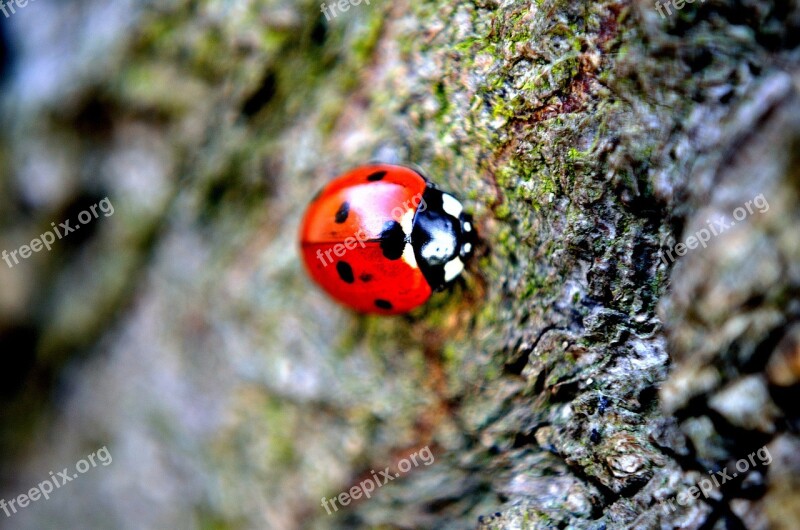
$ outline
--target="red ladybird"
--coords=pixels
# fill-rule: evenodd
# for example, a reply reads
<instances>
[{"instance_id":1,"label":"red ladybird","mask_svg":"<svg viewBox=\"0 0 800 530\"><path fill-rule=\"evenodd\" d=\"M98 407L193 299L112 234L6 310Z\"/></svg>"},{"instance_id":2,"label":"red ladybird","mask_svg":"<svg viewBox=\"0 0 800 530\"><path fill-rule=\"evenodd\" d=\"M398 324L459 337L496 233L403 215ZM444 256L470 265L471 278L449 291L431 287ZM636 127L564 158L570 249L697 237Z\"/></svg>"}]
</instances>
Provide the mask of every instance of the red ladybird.
<instances>
[{"instance_id":1,"label":"red ladybird","mask_svg":"<svg viewBox=\"0 0 800 530\"><path fill-rule=\"evenodd\" d=\"M462 204L453 196L438 189L419 173L407 167L384 164L376 164L359 167L333 180L312 200L302 221L300 237L304 263L311 277L338 301L360 312L388 314L404 313L426 302L434 291L440 290L459 276L474 246L474 233L470 218L464 213Z\"/></svg>"}]
</instances>

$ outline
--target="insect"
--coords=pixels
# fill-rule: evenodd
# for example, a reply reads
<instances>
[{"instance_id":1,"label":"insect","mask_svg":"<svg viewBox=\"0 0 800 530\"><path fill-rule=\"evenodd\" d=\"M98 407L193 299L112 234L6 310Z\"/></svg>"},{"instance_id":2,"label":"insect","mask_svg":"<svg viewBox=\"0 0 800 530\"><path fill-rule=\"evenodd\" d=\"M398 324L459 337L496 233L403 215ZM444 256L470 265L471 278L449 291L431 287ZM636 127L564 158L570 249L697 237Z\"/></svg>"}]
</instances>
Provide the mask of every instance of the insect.
<instances>
[{"instance_id":1,"label":"insect","mask_svg":"<svg viewBox=\"0 0 800 530\"><path fill-rule=\"evenodd\" d=\"M426 302L434 291L442 290L460 275L475 246L475 234L470 216L465 213L461 202L452 195L442 191L415 170L404 166L381 164L373 164L359 167L335 179L325 186L311 202L303 218L300 231L301 251L306 268L312 278L336 300L360 312L386 314L404 313Z\"/></svg>"}]
</instances>

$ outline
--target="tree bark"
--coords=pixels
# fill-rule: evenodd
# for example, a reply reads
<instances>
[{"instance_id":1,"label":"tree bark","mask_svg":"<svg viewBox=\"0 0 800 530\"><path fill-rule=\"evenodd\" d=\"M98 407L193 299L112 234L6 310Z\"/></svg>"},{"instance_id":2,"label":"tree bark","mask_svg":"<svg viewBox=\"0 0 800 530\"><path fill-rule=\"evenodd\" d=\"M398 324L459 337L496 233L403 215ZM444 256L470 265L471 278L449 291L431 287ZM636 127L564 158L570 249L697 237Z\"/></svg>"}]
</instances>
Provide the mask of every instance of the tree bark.
<instances>
[{"instance_id":1,"label":"tree bark","mask_svg":"<svg viewBox=\"0 0 800 530\"><path fill-rule=\"evenodd\" d=\"M32 4L7 21L12 62L3 103L1 248L13 249L107 196L115 211L13 268L0 267L0 341L10 364L5 376L3 496L8 500L105 445L115 459L8 519L11 527L184 528L797 528L800 524L797 393L800 370L800 264L798 43L800 8L796 2L694 2L660 12L651 2L512 1L351 3L326 16L313 2L260 1L109 4L97 0L65 5ZM355 315L329 301L304 275L296 250L297 223L309 199L330 177L367 160L417 164L437 184L463 198L483 240L463 282L407 317L386 318ZM388 469L387 483L365 497L329 511L322 504ZM396 465L428 447L433 460L403 470ZM60 67L46 61L51 51L62 50Z\"/></svg>"}]
</instances>

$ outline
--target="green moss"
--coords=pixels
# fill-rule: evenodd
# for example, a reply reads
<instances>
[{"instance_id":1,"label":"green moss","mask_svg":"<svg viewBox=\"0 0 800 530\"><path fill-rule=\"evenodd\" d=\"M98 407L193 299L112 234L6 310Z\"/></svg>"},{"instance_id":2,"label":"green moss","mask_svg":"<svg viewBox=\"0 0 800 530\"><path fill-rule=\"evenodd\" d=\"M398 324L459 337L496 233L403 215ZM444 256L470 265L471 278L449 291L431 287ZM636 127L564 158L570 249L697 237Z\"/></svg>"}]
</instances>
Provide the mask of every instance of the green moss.
<instances>
[{"instance_id":1,"label":"green moss","mask_svg":"<svg viewBox=\"0 0 800 530\"><path fill-rule=\"evenodd\" d=\"M510 206L506 203L498 205L495 209L494 214L497 219L502 220L506 219L510 217L512 212Z\"/></svg>"},{"instance_id":2,"label":"green moss","mask_svg":"<svg viewBox=\"0 0 800 530\"><path fill-rule=\"evenodd\" d=\"M438 103L438 109L436 113L436 118L441 121L443 117L447 117L450 110L450 99L447 93L447 91L443 82L438 82L435 87L435 96Z\"/></svg>"},{"instance_id":3,"label":"green moss","mask_svg":"<svg viewBox=\"0 0 800 530\"><path fill-rule=\"evenodd\" d=\"M471 51L474 46L483 42L482 38L472 36L460 42L455 44L453 47L454 50L460 52L466 52Z\"/></svg>"},{"instance_id":4,"label":"green moss","mask_svg":"<svg viewBox=\"0 0 800 530\"><path fill-rule=\"evenodd\" d=\"M384 10L377 7L369 11L371 15L367 20L363 30L358 32L351 45L354 62L360 66L370 60L381 35L384 26L385 18Z\"/></svg>"},{"instance_id":5,"label":"green moss","mask_svg":"<svg viewBox=\"0 0 800 530\"><path fill-rule=\"evenodd\" d=\"M552 65L550 72L559 87L564 87L578 74L579 62L577 56L569 56L561 59Z\"/></svg>"},{"instance_id":6,"label":"green moss","mask_svg":"<svg viewBox=\"0 0 800 530\"><path fill-rule=\"evenodd\" d=\"M503 117L509 119L516 117L516 108L514 100L508 101L498 97L493 101L492 110L492 114L493 118Z\"/></svg>"}]
</instances>

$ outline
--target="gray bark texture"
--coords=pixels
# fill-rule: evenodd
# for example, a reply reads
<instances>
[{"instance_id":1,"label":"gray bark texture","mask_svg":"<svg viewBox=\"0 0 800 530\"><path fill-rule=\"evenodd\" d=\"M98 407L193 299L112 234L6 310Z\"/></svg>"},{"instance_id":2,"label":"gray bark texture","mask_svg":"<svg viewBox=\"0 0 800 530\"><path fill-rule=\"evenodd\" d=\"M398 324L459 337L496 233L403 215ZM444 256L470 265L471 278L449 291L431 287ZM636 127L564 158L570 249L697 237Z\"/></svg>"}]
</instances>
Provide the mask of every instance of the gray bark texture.
<instances>
[{"instance_id":1,"label":"gray bark texture","mask_svg":"<svg viewBox=\"0 0 800 530\"><path fill-rule=\"evenodd\" d=\"M639 1L501 0L341 3L329 21L313 0L161 1L39 1L0 19L4 48L0 160L0 249L13 250L107 197L115 209L11 268L0 262L0 421L1 499L13 499L104 446L113 458L10 516L0 512L2 528L227 529L261 528L698 529L800 529L798 408L800 369L800 8L798 1ZM335 175L369 160L417 164L437 184L463 198L482 239L463 281L405 317L360 316L333 303L305 276L297 252L298 222L312 194ZM320 504L388 469L392 481L330 513ZM403 471L401 461L429 450L432 459Z\"/></svg>"}]
</instances>

